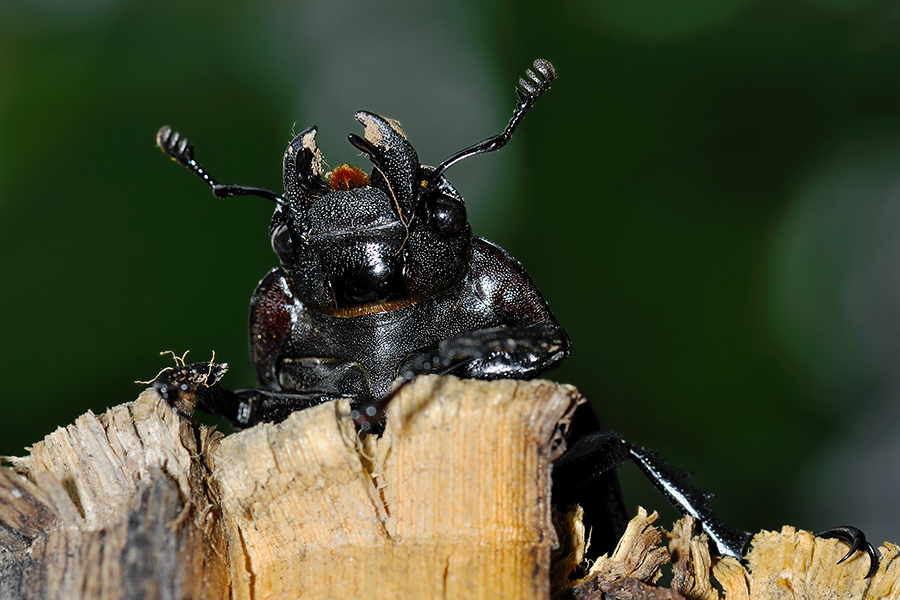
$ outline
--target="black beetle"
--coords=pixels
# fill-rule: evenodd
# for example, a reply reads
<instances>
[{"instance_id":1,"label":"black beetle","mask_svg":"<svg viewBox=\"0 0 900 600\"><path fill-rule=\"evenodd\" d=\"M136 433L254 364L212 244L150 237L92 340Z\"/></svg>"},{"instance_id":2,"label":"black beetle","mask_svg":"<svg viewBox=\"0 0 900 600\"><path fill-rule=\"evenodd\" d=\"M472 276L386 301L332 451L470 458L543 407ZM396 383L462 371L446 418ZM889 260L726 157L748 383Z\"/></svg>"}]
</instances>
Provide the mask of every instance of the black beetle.
<instances>
[{"instance_id":1,"label":"black beetle","mask_svg":"<svg viewBox=\"0 0 900 600\"><path fill-rule=\"evenodd\" d=\"M500 247L471 233L462 196L444 176L447 169L464 158L503 148L528 111L556 77L552 64L539 59L519 82L517 106L504 132L454 154L435 167L423 166L397 122L365 111L355 115L366 131L363 137L351 134L348 141L374 164L371 174L345 164L326 174L315 140L316 128L311 126L294 137L284 155L284 195L263 188L218 184L194 159L192 145L167 126L159 130L156 142L166 154L204 179L218 198L256 194L277 204L270 228L272 247L282 263L263 278L252 298L250 320L252 359L261 388L229 391L218 383L227 367L207 362L166 369L152 382L156 390L178 411L190 414L194 407L229 420L238 428L284 419L292 412L338 398L350 398L355 422L364 431L378 423L397 377L407 382L420 373L441 373L480 379L532 378L562 361L570 353L570 341L525 269ZM599 427L592 414L584 414L567 451L554 465L554 501L559 505L577 501L590 504L594 527L607 541L614 540L626 518L614 469L626 460L633 460L680 512L696 517L720 554L742 557L750 537L723 524L708 506L709 495L693 489L682 474L645 449ZM861 548L871 556L870 576L878 565L878 556L859 529L841 526L818 535L844 538L852 546L845 559Z\"/></svg>"}]
</instances>

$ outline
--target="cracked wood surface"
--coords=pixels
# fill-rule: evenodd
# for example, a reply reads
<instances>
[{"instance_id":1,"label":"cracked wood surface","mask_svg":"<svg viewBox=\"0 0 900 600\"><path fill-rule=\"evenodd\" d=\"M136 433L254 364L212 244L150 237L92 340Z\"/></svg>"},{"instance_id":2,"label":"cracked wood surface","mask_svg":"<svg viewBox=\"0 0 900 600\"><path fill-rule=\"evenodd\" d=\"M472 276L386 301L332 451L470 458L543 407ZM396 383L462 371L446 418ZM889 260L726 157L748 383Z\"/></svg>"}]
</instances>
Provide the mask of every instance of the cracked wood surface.
<instances>
[{"instance_id":1,"label":"cracked wood surface","mask_svg":"<svg viewBox=\"0 0 900 600\"><path fill-rule=\"evenodd\" d=\"M550 553L557 540L550 518L550 463L562 450L561 431L581 397L574 388L543 381L461 382L453 378L422 377L406 387L390 407L384 435L359 438L349 420L347 402L331 403L293 414L284 423L261 425L226 438L177 416L151 391L100 416L88 413L34 445L29 456L9 459L14 468L0 468L0 598L178 598L365 597L548 598Z\"/></svg>"},{"instance_id":2,"label":"cracked wood surface","mask_svg":"<svg viewBox=\"0 0 900 600\"><path fill-rule=\"evenodd\" d=\"M654 525L658 515L639 508L612 555L601 557L591 567L586 577L556 591L552 600L797 600L820 599L861 600L900 600L900 553L897 546L886 542L879 550L882 560L877 572L870 578L864 577L869 567L866 553L858 553L841 564L837 564L847 551L847 545L835 539L816 538L812 533L785 526L778 532L763 531L754 536L744 565L731 557L711 557L705 534L697 535L695 525L691 517L684 517L674 524L671 533L663 532ZM662 569L671 560L672 581L667 588L654 586L662 574ZM662 544L662 533L668 538L668 547ZM575 565L568 565L573 573Z\"/></svg>"},{"instance_id":3,"label":"cracked wood surface","mask_svg":"<svg viewBox=\"0 0 900 600\"><path fill-rule=\"evenodd\" d=\"M580 398L574 388L538 381L480 382L431 377L418 379L391 406L383 437L368 436L361 443L347 417L350 405L343 402L293 414L282 426L258 426L243 435L226 438L216 456L215 477L220 486L229 539L241 542L232 546L231 562L235 598L265 597L300 590L312 597L350 598L363 594L368 598L546 598L549 594L550 551L557 540L550 519L550 462L559 450L559 423L568 418Z\"/></svg>"},{"instance_id":4,"label":"cracked wood surface","mask_svg":"<svg viewBox=\"0 0 900 600\"><path fill-rule=\"evenodd\" d=\"M226 545L208 483L208 453L217 446L219 435L176 416L151 392L144 392L137 401L117 406L98 416L89 412L35 444L27 457L7 459L14 467L0 469L0 598L227 598L230 588L225 560Z\"/></svg>"},{"instance_id":5,"label":"cracked wood surface","mask_svg":"<svg viewBox=\"0 0 900 600\"><path fill-rule=\"evenodd\" d=\"M258 426L224 438L210 429L177 416L151 391L100 416L88 413L34 445L27 457L5 459L13 466L0 468L0 600L24 598L261 598L284 597L339 598L562 598L739 600L780 598L900 599L900 552L892 543L881 546L882 564L872 578L863 579L869 559L860 554L837 566L847 545L790 528L757 534L746 562L710 557L705 537L695 535L689 520L677 523L666 548L652 516L640 509L613 556L584 565L585 531L577 507L551 519L549 465L562 450L561 434L581 398L575 389L542 381L462 382L452 378L424 377L407 386L391 406L384 434L359 438L347 418L347 402L330 403L292 415L283 424ZM655 585L667 560L673 561L671 585Z\"/></svg>"}]
</instances>

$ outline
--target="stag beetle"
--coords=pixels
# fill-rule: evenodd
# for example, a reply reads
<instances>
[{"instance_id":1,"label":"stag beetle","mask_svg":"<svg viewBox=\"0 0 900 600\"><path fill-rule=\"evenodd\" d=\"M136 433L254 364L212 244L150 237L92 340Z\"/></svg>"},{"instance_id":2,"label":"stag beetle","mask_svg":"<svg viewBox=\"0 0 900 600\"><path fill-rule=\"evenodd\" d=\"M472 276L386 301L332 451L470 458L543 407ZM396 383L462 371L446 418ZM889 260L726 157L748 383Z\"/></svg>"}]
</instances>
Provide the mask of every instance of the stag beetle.
<instances>
[{"instance_id":1,"label":"stag beetle","mask_svg":"<svg viewBox=\"0 0 900 600\"><path fill-rule=\"evenodd\" d=\"M291 412L339 398L351 398L352 417L361 431L378 425L397 377L405 382L421 374L434 373L481 379L532 378L562 361L570 352L570 341L526 270L497 244L471 234L463 198L445 176L447 169L465 158L501 149L556 76L551 63L538 59L519 82L517 107L503 132L455 153L435 167L422 165L398 122L363 110L354 116L364 126L364 136L349 134L349 142L372 161L372 173L344 163L326 174L313 125L294 136L284 155L284 194L254 187L218 183L194 158L194 146L167 126L158 130L157 143L165 154L200 176L220 199L244 194L264 197L276 205L269 232L272 246L281 263L262 279L250 303L251 356L261 388L230 391L218 383L228 366L205 362L165 369L151 383L175 410L190 415L195 407L231 421L238 429L285 419ZM593 523L614 541L627 518L614 468L632 459L679 511L696 517L720 554L742 557L751 536L725 526L708 506L709 495L696 491L684 476L649 451L599 427L592 414L586 414L568 450L554 465L554 499L558 505L588 499L607 524ZM845 526L819 534L842 538L852 545L845 559L861 548L871 555L871 574L878 565L878 556L860 530Z\"/></svg>"}]
</instances>

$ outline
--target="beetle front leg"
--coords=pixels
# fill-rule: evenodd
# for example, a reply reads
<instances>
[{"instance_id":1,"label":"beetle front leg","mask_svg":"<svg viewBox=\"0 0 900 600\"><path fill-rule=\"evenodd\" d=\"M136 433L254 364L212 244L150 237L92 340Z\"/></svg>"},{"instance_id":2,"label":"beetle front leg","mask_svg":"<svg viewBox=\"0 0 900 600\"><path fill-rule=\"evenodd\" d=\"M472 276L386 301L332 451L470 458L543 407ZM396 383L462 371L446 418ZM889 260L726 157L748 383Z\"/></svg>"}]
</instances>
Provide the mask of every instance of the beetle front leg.
<instances>
[{"instance_id":1,"label":"beetle front leg","mask_svg":"<svg viewBox=\"0 0 900 600\"><path fill-rule=\"evenodd\" d=\"M204 362L165 368L151 383L155 391L172 407L173 411L190 418L198 408L205 413L229 420L236 429L246 428L262 422L280 422L295 411L305 409L339 397L319 392L294 392L290 393L251 388L232 391L219 384L229 365Z\"/></svg>"},{"instance_id":2,"label":"beetle front leg","mask_svg":"<svg viewBox=\"0 0 900 600\"><path fill-rule=\"evenodd\" d=\"M369 431L381 420L388 405L404 385L419 375L429 374L450 375L488 380L509 378L530 379L558 363L569 355L571 348L570 338L557 323L545 322L530 325L488 328L466 332L443 340L435 347L414 353L401 363L397 375L403 380L390 394L371 403L361 405L352 412L352 418L360 430Z\"/></svg>"},{"instance_id":3,"label":"beetle front leg","mask_svg":"<svg viewBox=\"0 0 900 600\"><path fill-rule=\"evenodd\" d=\"M434 373L455 375L466 378L493 379L513 378L529 379L555 365L570 354L571 343L565 331L555 323L547 322L523 326L497 327L470 331L441 341L436 348L419 353L407 359L400 367L399 374L406 381L418 375Z\"/></svg>"}]
</instances>

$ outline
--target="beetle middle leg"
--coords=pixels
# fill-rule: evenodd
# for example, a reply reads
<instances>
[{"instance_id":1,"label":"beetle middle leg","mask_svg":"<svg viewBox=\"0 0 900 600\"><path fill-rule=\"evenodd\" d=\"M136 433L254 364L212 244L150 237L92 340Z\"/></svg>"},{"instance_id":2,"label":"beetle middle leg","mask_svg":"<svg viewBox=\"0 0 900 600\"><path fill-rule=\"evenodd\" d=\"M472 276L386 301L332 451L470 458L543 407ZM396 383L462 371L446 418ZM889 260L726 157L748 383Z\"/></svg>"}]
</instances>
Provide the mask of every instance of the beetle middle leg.
<instances>
[{"instance_id":1,"label":"beetle middle leg","mask_svg":"<svg viewBox=\"0 0 900 600\"><path fill-rule=\"evenodd\" d=\"M545 322L530 325L488 328L466 332L443 340L431 348L421 349L409 355L398 368L398 376L402 379L389 394L372 402L360 405L351 415L360 431L369 431L383 419L386 408L402 387L417 376L427 374L446 375L487 380L496 379L530 379L557 363L569 354L571 343L565 331L555 323Z\"/></svg>"}]
</instances>

